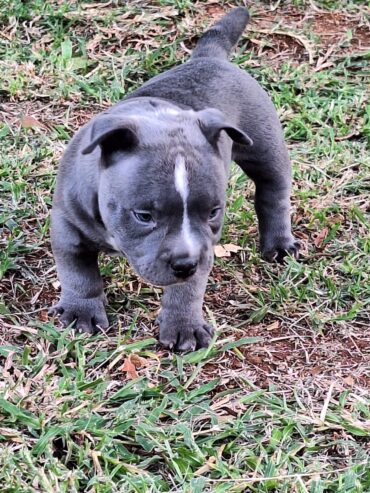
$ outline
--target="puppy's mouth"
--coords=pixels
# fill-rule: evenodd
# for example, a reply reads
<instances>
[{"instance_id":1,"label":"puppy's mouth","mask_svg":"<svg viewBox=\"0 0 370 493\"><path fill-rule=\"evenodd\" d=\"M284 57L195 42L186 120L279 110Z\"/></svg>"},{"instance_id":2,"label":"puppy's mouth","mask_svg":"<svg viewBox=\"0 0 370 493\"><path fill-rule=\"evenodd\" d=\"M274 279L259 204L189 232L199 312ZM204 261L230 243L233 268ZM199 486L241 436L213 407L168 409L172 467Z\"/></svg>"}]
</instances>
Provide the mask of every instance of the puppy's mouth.
<instances>
[{"instance_id":1,"label":"puppy's mouth","mask_svg":"<svg viewBox=\"0 0 370 493\"><path fill-rule=\"evenodd\" d=\"M152 285L163 288L165 287L186 284L187 282L191 282L194 278L196 273L196 270L190 274L185 276L178 276L174 274L172 270L165 270L157 272L153 271L149 268L145 267L142 269L137 265L131 263L135 270L138 275L146 282Z\"/></svg>"},{"instance_id":2,"label":"puppy's mouth","mask_svg":"<svg viewBox=\"0 0 370 493\"><path fill-rule=\"evenodd\" d=\"M193 278L193 275L186 278L176 278L175 276L171 276L170 275L168 279L160 279L153 277L153 278L143 273L138 269L134 266L136 272L138 276L142 278L145 282L151 284L151 285L156 287L163 288L171 286L183 284Z\"/></svg>"},{"instance_id":3,"label":"puppy's mouth","mask_svg":"<svg viewBox=\"0 0 370 493\"><path fill-rule=\"evenodd\" d=\"M159 263L154 262L150 263L140 263L139 259L132 258L132 256L127 254L120 246L116 251L118 255L121 255L126 258L133 269L134 269L135 273L147 283L157 287L161 287L162 288L170 286L183 284L193 279L197 270L195 268L193 272L185 273L180 272L177 274L168 267L164 266Z\"/></svg>"}]
</instances>

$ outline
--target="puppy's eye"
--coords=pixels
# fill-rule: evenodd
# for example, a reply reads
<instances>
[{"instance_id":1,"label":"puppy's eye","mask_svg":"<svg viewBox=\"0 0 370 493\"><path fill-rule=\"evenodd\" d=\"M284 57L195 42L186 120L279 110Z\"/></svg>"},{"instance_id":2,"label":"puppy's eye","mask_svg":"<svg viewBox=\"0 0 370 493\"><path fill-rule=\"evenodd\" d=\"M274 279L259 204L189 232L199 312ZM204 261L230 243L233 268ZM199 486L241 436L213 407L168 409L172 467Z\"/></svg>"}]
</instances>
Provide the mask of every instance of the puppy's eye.
<instances>
[{"instance_id":1,"label":"puppy's eye","mask_svg":"<svg viewBox=\"0 0 370 493\"><path fill-rule=\"evenodd\" d=\"M153 218L150 212L144 211L132 211L133 214L136 220L141 223L146 224L153 222Z\"/></svg>"},{"instance_id":2,"label":"puppy's eye","mask_svg":"<svg viewBox=\"0 0 370 493\"><path fill-rule=\"evenodd\" d=\"M217 218L221 210L221 208L220 207L216 207L212 209L209 215L209 220L213 220Z\"/></svg>"}]
</instances>

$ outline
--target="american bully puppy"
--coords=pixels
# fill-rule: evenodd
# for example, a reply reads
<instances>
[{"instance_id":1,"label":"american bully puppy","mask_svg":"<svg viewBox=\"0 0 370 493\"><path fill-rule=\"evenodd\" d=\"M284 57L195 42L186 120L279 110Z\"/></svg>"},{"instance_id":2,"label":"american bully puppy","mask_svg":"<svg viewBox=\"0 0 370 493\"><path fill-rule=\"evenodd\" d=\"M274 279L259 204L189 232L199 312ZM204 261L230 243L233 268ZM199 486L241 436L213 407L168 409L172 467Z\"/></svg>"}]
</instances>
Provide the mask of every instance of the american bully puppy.
<instances>
[{"instance_id":1,"label":"american bully puppy","mask_svg":"<svg viewBox=\"0 0 370 493\"><path fill-rule=\"evenodd\" d=\"M291 232L290 207L291 167L280 124L274 106L266 93L252 77L227 60L250 18L246 8L236 8L205 32L197 44L189 61L153 78L116 105L95 117L74 136L67 148L60 164L52 212L52 247L61 284L61 299L52 310L65 326L74 322L77 330L89 332L108 327L102 281L97 262L99 251L116 252L126 257L139 275L148 282L164 288L161 311L158 320L160 328L160 342L165 346L182 352L208 346L214 329L204 320L202 308L207 279L213 263L213 247L220 237L225 207L226 191L230 163L233 159L255 183L255 204L259 225L261 255L269 261L282 259L287 253L297 255L299 246Z\"/></svg>"}]
</instances>

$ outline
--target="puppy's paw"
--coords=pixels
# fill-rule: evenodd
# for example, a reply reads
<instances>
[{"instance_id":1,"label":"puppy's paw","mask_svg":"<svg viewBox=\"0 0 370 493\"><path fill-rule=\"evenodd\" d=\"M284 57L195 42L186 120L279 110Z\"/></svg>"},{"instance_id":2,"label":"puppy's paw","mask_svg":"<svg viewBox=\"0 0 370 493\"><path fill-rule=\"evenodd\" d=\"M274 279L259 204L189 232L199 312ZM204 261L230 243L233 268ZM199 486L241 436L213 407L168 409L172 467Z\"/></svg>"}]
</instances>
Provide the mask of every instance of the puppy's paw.
<instances>
[{"instance_id":1,"label":"puppy's paw","mask_svg":"<svg viewBox=\"0 0 370 493\"><path fill-rule=\"evenodd\" d=\"M180 352L190 352L202 348L208 347L212 338L214 331L213 327L203 319L195 320L177 320L171 317L169 318L161 316L159 321L160 325L160 335L159 339L161 344L168 349Z\"/></svg>"},{"instance_id":2,"label":"puppy's paw","mask_svg":"<svg viewBox=\"0 0 370 493\"><path fill-rule=\"evenodd\" d=\"M57 315L62 324L63 327L66 327L74 322L74 328L78 331L92 334L97 332L99 329L106 329L109 325L105 309L105 297L103 293L101 296L86 299L82 298L74 298L66 296L62 296L58 304L52 307L49 311L49 315L53 316Z\"/></svg>"},{"instance_id":3,"label":"puppy's paw","mask_svg":"<svg viewBox=\"0 0 370 493\"><path fill-rule=\"evenodd\" d=\"M277 262L281 263L287 255L290 255L297 259L299 258L300 242L296 240L292 235L288 237L280 237L268 242L267 244L262 247L262 255L263 259L269 262L277 261Z\"/></svg>"}]
</instances>

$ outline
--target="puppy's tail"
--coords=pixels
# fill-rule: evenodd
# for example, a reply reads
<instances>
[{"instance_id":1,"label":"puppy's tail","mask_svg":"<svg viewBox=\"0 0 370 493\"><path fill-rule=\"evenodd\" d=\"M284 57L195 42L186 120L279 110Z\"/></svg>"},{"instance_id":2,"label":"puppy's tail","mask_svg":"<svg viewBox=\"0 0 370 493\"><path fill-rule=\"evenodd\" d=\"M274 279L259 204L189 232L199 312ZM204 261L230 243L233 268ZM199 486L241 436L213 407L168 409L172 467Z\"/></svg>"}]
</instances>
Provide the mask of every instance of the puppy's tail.
<instances>
[{"instance_id":1,"label":"puppy's tail","mask_svg":"<svg viewBox=\"0 0 370 493\"><path fill-rule=\"evenodd\" d=\"M213 26L205 32L198 42L192 54L192 58L203 57L209 57L227 59L241 36L250 18L248 10L243 7L239 7L232 10Z\"/></svg>"}]
</instances>

